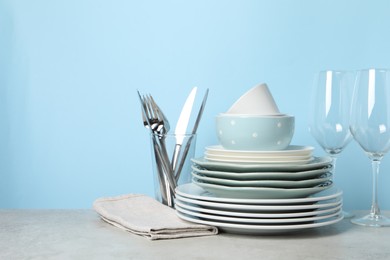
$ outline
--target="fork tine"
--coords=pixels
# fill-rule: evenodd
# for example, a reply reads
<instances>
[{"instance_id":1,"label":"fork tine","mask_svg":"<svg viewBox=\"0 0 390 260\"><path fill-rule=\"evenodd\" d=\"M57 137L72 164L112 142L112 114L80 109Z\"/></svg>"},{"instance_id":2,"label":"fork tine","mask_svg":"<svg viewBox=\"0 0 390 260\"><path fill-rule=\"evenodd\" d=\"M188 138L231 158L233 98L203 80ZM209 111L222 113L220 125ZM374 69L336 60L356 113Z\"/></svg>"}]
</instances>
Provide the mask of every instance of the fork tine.
<instances>
[{"instance_id":1,"label":"fork tine","mask_svg":"<svg viewBox=\"0 0 390 260\"><path fill-rule=\"evenodd\" d=\"M159 120L160 120L160 117L158 111L157 111L155 106L153 102L150 94L149 93L148 98L149 103L153 118Z\"/></svg>"},{"instance_id":2,"label":"fork tine","mask_svg":"<svg viewBox=\"0 0 390 260\"><path fill-rule=\"evenodd\" d=\"M161 112L158 106L151 95L149 95L150 101L153 108L158 118L158 119L162 119L161 116Z\"/></svg>"},{"instance_id":3,"label":"fork tine","mask_svg":"<svg viewBox=\"0 0 390 260\"><path fill-rule=\"evenodd\" d=\"M150 97L150 95L147 95L144 97L147 109L147 114L148 120L152 130L155 131L159 132L163 126L164 125L160 123L163 121L161 121L157 112L156 111L155 107L154 107Z\"/></svg>"},{"instance_id":4,"label":"fork tine","mask_svg":"<svg viewBox=\"0 0 390 260\"><path fill-rule=\"evenodd\" d=\"M147 127L151 128L150 125L149 120L147 120L147 110L144 98L143 98L138 90L137 91L138 95L141 105L141 115L143 122L144 126L149 126Z\"/></svg>"},{"instance_id":5,"label":"fork tine","mask_svg":"<svg viewBox=\"0 0 390 260\"><path fill-rule=\"evenodd\" d=\"M161 120L161 114L159 112L158 106L156 104L152 96L149 93L148 97L149 103L153 112L154 117L159 120Z\"/></svg>"},{"instance_id":6,"label":"fork tine","mask_svg":"<svg viewBox=\"0 0 390 260\"><path fill-rule=\"evenodd\" d=\"M154 118L154 115L152 105L150 103L149 95L145 95L144 97L147 109L148 109L148 118L150 119Z\"/></svg>"},{"instance_id":7,"label":"fork tine","mask_svg":"<svg viewBox=\"0 0 390 260\"><path fill-rule=\"evenodd\" d=\"M154 99L150 94L149 97L149 98L154 111L158 121L159 121L158 131L162 131L165 133L169 132L170 128L169 122L168 120L160 108L157 104Z\"/></svg>"},{"instance_id":8,"label":"fork tine","mask_svg":"<svg viewBox=\"0 0 390 260\"><path fill-rule=\"evenodd\" d=\"M145 126L149 126L150 129L150 125L149 122L146 117L145 113L145 109L141 114L142 118L143 121Z\"/></svg>"},{"instance_id":9,"label":"fork tine","mask_svg":"<svg viewBox=\"0 0 390 260\"><path fill-rule=\"evenodd\" d=\"M150 99L152 104L155 109L155 111L158 115L158 119L161 121L164 121L164 126L168 132L170 127L169 122L167 118L155 101L153 97L150 94Z\"/></svg>"},{"instance_id":10,"label":"fork tine","mask_svg":"<svg viewBox=\"0 0 390 260\"><path fill-rule=\"evenodd\" d=\"M145 103L147 110L147 115L149 120L150 118L150 120L154 118L154 114L153 111L150 101L151 100L147 97L149 96L144 96Z\"/></svg>"}]
</instances>

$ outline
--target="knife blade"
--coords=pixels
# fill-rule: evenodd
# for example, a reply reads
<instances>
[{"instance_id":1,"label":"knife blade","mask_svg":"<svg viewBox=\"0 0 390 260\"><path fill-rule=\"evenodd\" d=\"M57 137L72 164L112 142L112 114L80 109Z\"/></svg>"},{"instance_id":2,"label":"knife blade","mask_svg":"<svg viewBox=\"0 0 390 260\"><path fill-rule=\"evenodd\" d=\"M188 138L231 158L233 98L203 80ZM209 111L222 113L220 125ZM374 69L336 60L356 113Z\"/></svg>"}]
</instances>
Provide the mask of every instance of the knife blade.
<instances>
[{"instance_id":1,"label":"knife blade","mask_svg":"<svg viewBox=\"0 0 390 260\"><path fill-rule=\"evenodd\" d=\"M180 177L181 171L184 165L189 149L191 145L193 136L191 136L186 145L182 156L179 164L175 171L175 180L178 181ZM203 100L198 113L195 123L192 130L192 134L196 134L197 129L199 125L201 119L206 103L208 95L209 89L207 89L203 98Z\"/></svg>"},{"instance_id":2,"label":"knife blade","mask_svg":"<svg viewBox=\"0 0 390 260\"><path fill-rule=\"evenodd\" d=\"M193 106L197 90L197 87L194 87L187 98L183 107L176 125L175 131L176 139L176 143L172 159L172 166L173 170L175 170L177 161L180 151L184 139L184 135L186 134L188 124L190 119Z\"/></svg>"}]
</instances>

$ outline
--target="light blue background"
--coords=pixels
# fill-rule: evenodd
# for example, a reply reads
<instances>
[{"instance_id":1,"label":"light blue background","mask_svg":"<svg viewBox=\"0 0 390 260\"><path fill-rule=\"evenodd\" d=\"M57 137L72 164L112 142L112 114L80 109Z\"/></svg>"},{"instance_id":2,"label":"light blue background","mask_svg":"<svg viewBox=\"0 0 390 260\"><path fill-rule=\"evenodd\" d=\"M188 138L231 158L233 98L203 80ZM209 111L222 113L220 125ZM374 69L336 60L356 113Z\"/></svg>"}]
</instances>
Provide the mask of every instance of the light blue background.
<instances>
[{"instance_id":1,"label":"light blue background","mask_svg":"<svg viewBox=\"0 0 390 260\"><path fill-rule=\"evenodd\" d=\"M390 1L319 0L269 1L202 1L56 0L0 0L0 208L89 208L96 198L127 193L143 193L153 195L151 160L148 133L142 124L136 90L152 94L174 125L184 100L193 86L199 86L198 100L209 87L210 93L204 116L198 130L197 155L202 155L205 146L217 143L214 127L214 115L227 110L238 97L257 83L267 83L281 111L296 116L296 128L293 143L316 146L316 155L324 154L307 130L309 104L308 100L314 73L326 69L356 69L374 67L390 67ZM354 141L348 146L339 159L335 183L343 189L346 209L369 209L371 197L371 163ZM380 203L383 209L390 209L390 154L383 159L379 186Z\"/></svg>"}]
</instances>

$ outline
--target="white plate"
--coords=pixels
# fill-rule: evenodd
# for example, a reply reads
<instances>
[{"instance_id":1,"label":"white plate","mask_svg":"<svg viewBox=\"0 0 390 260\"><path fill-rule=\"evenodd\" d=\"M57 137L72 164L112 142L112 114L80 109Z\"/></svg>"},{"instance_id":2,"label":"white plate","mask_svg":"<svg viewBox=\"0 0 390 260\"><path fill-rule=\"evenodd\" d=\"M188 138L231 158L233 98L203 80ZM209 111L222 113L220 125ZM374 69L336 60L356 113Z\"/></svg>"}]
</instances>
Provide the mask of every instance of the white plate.
<instances>
[{"instance_id":1,"label":"white plate","mask_svg":"<svg viewBox=\"0 0 390 260\"><path fill-rule=\"evenodd\" d=\"M323 209L332 207L336 207L342 203L342 199L340 198L331 199L331 200L322 201L312 204L297 204L279 205L257 204L244 204L226 203L206 201L198 200L182 197L177 194L175 198L179 201L190 203L201 206L206 207L210 209L215 209L233 211L247 212L260 213L271 213L269 212L278 213L305 212L314 210L319 209Z\"/></svg>"},{"instance_id":2,"label":"white plate","mask_svg":"<svg viewBox=\"0 0 390 260\"><path fill-rule=\"evenodd\" d=\"M229 186L236 187L260 187L283 188L309 188L318 185L327 181L331 179L332 175L331 173L325 173L319 177L310 179L302 180L295 180L291 181L287 180L232 180L228 179L218 178L209 177L195 171L191 173L193 177L206 183L212 184Z\"/></svg>"},{"instance_id":3,"label":"white plate","mask_svg":"<svg viewBox=\"0 0 390 260\"><path fill-rule=\"evenodd\" d=\"M235 187L219 185L215 184L205 183L200 180L193 178L193 182L204 189L220 197L229 198L261 199L277 199L298 198L302 198L329 188L333 185L332 181L328 181L322 184L318 185L314 187L306 188L279 188L257 187Z\"/></svg>"},{"instance_id":4,"label":"white plate","mask_svg":"<svg viewBox=\"0 0 390 260\"><path fill-rule=\"evenodd\" d=\"M271 199L248 199L228 198L218 197L195 184L191 183L180 185L175 189L176 196L186 197L191 199L198 200L214 202L228 203L247 204L267 204L271 205L290 204L297 204L312 203L337 198L342 196L342 191L334 186L328 189L305 198Z\"/></svg>"},{"instance_id":5,"label":"white plate","mask_svg":"<svg viewBox=\"0 0 390 260\"><path fill-rule=\"evenodd\" d=\"M312 160L312 157L307 157L303 159L278 158L264 158L266 159L260 158L261 159L253 158L226 158L218 156L209 155L205 155L204 158L209 161L222 162L234 163L247 164L261 163L268 164L295 164L293 165L299 164L303 164L307 163Z\"/></svg>"},{"instance_id":6,"label":"white plate","mask_svg":"<svg viewBox=\"0 0 390 260\"><path fill-rule=\"evenodd\" d=\"M334 211L330 213L319 215L307 217L283 218L248 218L242 217L222 216L210 214L202 213L185 209L179 206L180 205L175 205L176 210L181 213L200 218L209 220L213 220L221 222L229 222L247 224L279 224L296 223L311 222L321 220L328 219L335 216L339 214L341 210Z\"/></svg>"},{"instance_id":7,"label":"white plate","mask_svg":"<svg viewBox=\"0 0 390 260\"><path fill-rule=\"evenodd\" d=\"M197 217L187 215L176 211L176 213L181 219L192 222L200 224L209 225L213 226L218 227L219 230L231 233L244 234L248 235L269 234L273 234L291 232L311 228L315 228L329 225L337 223L343 219L343 214L340 214L334 217L328 219L307 224L277 225L264 225L242 224L237 224L214 221L203 220Z\"/></svg>"},{"instance_id":8,"label":"white plate","mask_svg":"<svg viewBox=\"0 0 390 260\"><path fill-rule=\"evenodd\" d=\"M275 218L293 218L313 216L330 213L334 212L342 208L342 202L336 206L324 209L320 209L309 211L302 212L278 213L262 213L242 212L231 210L232 211L226 210L210 209L193 204L184 202L175 199L175 206L177 205L182 208L197 212L201 212L211 214L225 216L230 216L250 218L268 218L266 219Z\"/></svg>"},{"instance_id":9,"label":"white plate","mask_svg":"<svg viewBox=\"0 0 390 260\"><path fill-rule=\"evenodd\" d=\"M287 156L285 157L294 156L310 156L315 148L310 146L291 145L287 147L287 148L283 150L267 151L256 151L234 150L229 150L224 148L220 145L212 145L214 146L209 146L205 148L206 152L210 154L219 155L243 156L260 157L280 157Z\"/></svg>"},{"instance_id":10,"label":"white plate","mask_svg":"<svg viewBox=\"0 0 390 260\"><path fill-rule=\"evenodd\" d=\"M231 171L240 172L247 172L270 171L289 171L291 172L296 171L300 171L316 169L320 168L327 167L332 163L332 159L327 156L323 157L314 157L314 159L304 164L300 164L296 165L292 164L241 164L235 163L219 162L209 161L203 158L204 157L198 158L194 158L190 159L195 163L209 170Z\"/></svg>"},{"instance_id":11,"label":"white plate","mask_svg":"<svg viewBox=\"0 0 390 260\"><path fill-rule=\"evenodd\" d=\"M208 177L212 177L225 179L238 180L303 180L318 177L323 174L332 171L332 166L331 164L327 167L311 170L306 171L288 172L240 172L218 171L208 170L198 165L192 165L192 169L196 172Z\"/></svg>"}]
</instances>

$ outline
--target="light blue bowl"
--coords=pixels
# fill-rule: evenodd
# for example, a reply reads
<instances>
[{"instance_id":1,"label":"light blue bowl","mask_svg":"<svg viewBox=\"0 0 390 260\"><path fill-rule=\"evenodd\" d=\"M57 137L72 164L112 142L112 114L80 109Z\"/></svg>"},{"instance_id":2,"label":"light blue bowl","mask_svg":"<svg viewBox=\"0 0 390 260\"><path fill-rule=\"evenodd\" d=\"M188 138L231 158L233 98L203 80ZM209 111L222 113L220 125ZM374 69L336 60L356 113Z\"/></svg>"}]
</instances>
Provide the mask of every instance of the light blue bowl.
<instances>
[{"instance_id":1,"label":"light blue bowl","mask_svg":"<svg viewBox=\"0 0 390 260\"><path fill-rule=\"evenodd\" d=\"M288 147L293 137L295 126L295 120L294 116L285 114L265 116L254 115L220 114L216 116L216 126L217 136L220 143L225 149L234 150L282 150Z\"/></svg>"}]
</instances>

